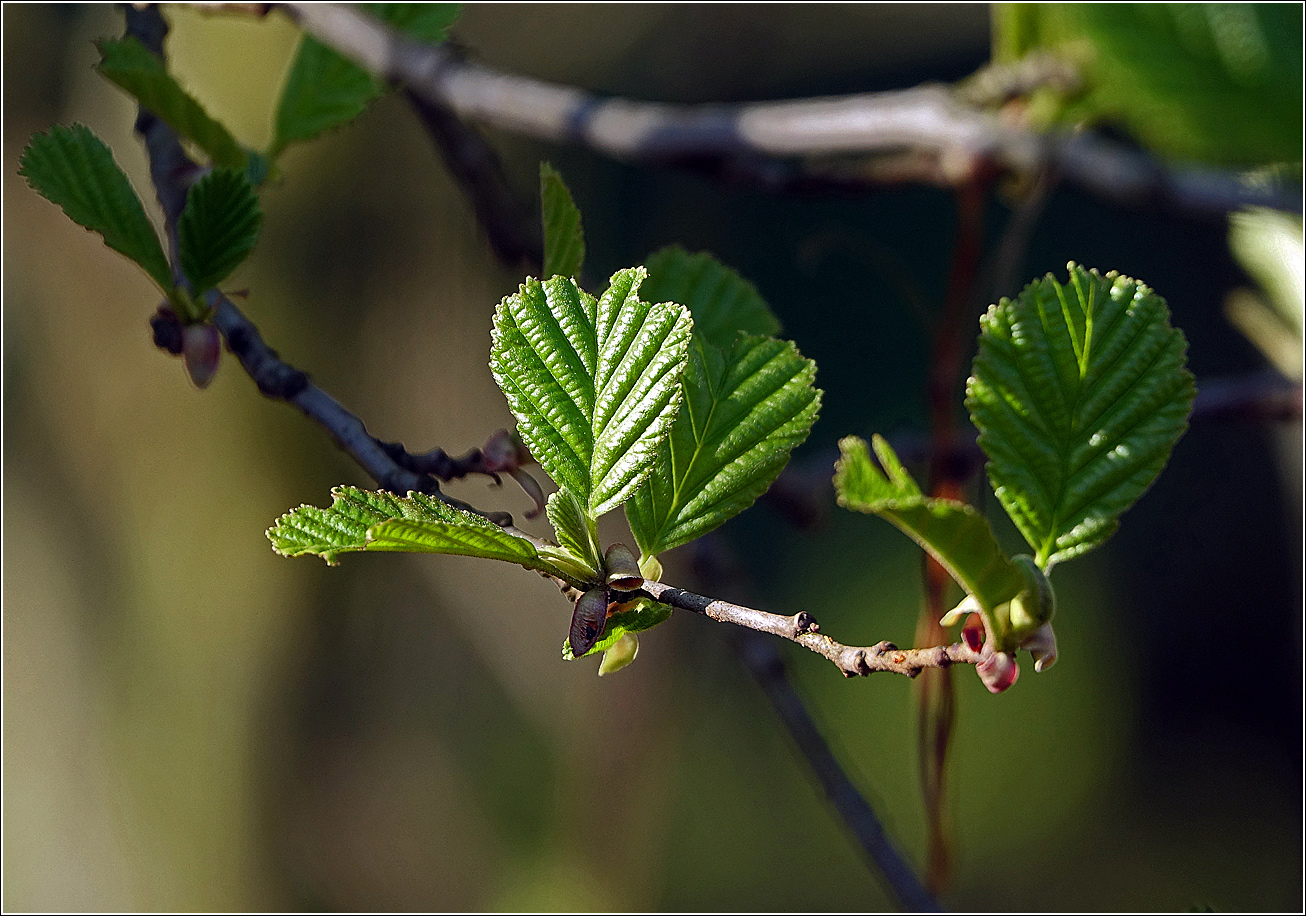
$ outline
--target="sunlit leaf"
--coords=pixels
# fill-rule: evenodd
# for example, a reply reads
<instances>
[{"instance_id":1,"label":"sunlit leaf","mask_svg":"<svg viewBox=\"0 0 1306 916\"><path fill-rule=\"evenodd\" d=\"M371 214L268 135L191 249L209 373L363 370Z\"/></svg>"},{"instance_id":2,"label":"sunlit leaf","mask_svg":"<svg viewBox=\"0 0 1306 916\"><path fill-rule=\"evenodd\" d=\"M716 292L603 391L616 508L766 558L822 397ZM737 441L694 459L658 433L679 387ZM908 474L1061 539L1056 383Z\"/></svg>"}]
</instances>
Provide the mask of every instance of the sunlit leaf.
<instances>
[{"instance_id":1,"label":"sunlit leaf","mask_svg":"<svg viewBox=\"0 0 1306 916\"><path fill-rule=\"evenodd\" d=\"M626 634L642 632L667 620L674 609L667 605L641 598L634 602L628 607L613 611L608 618L603 633L591 649L581 657L586 657L606 650ZM573 660L577 657L571 651L570 640L563 643L562 653L564 660Z\"/></svg>"},{"instance_id":2,"label":"sunlit leaf","mask_svg":"<svg viewBox=\"0 0 1306 916\"><path fill-rule=\"evenodd\" d=\"M1024 577L999 546L986 519L970 506L954 500L925 497L883 437L875 436L872 443L883 470L872 461L864 440L849 436L840 442L841 457L837 463L834 484L839 504L849 509L875 514L887 519L927 550L967 593L989 611L1014 598L1025 586Z\"/></svg>"},{"instance_id":3,"label":"sunlit leaf","mask_svg":"<svg viewBox=\"0 0 1306 916\"><path fill-rule=\"evenodd\" d=\"M615 273L609 288L597 302L569 278L555 277L542 283L529 278L517 293L505 298L496 311L490 360L492 372L518 421L518 431L531 452L554 481L578 496L590 516L597 517L621 504L649 474L681 400L680 376L684 370L692 324L687 310L673 303L649 304L638 297L644 268L633 268Z\"/></svg>"},{"instance_id":4,"label":"sunlit leaf","mask_svg":"<svg viewBox=\"0 0 1306 916\"><path fill-rule=\"evenodd\" d=\"M1015 301L1004 299L983 317L979 350L967 388L967 404L989 461L986 467L997 496L1035 552L1035 561L1043 568L1098 546L1115 530L1120 515L1140 497L1161 470L1186 425L1196 387L1185 365L1186 344L1182 333L1170 326L1167 303L1142 283L1113 273L1104 276L1071 264L1069 284L1063 285L1050 276L1029 284Z\"/></svg>"},{"instance_id":5,"label":"sunlit leaf","mask_svg":"<svg viewBox=\"0 0 1306 916\"><path fill-rule=\"evenodd\" d=\"M645 264L650 276L642 288L644 298L653 301L671 301L680 303L689 308L694 321L696 333L706 341L728 352L734 344L740 331L767 337L779 333L780 324L754 286L706 252L690 253L678 246L670 246L650 255Z\"/></svg>"},{"instance_id":6,"label":"sunlit leaf","mask_svg":"<svg viewBox=\"0 0 1306 916\"><path fill-rule=\"evenodd\" d=\"M791 342L743 334L726 353L701 340L696 332L683 380L684 399L670 436L661 447L657 473L649 478L625 507L630 526L644 556L652 556L702 536L751 505L768 488L789 460L790 452L807 437L820 407L821 392L814 387L815 363L802 357Z\"/></svg>"}]
</instances>

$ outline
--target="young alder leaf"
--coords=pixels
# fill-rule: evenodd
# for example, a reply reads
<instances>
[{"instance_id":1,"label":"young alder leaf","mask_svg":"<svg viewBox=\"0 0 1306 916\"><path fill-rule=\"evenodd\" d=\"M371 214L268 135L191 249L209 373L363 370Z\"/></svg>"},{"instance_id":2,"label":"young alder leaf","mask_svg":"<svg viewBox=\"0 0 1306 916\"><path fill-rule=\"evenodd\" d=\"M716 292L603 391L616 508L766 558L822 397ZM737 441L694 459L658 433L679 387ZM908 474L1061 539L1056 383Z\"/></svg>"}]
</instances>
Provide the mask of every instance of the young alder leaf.
<instances>
[{"instance_id":1,"label":"young alder leaf","mask_svg":"<svg viewBox=\"0 0 1306 916\"><path fill-rule=\"evenodd\" d=\"M627 634L641 632L661 623L669 618L673 610L670 606L647 599L637 599L634 603L612 612L608 618L603 633L590 650L580 657L586 657L606 650ZM570 640L565 640L562 649L563 659L569 661L578 658L572 653Z\"/></svg>"},{"instance_id":2,"label":"young alder leaf","mask_svg":"<svg viewBox=\"0 0 1306 916\"><path fill-rule=\"evenodd\" d=\"M22 154L19 172L33 189L60 207L76 223L99 234L107 245L137 263L165 293L174 288L170 268L157 234L133 188L105 145L85 125L75 124L71 127L56 126L47 134L36 134Z\"/></svg>"},{"instance_id":3,"label":"young alder leaf","mask_svg":"<svg viewBox=\"0 0 1306 916\"><path fill-rule=\"evenodd\" d=\"M839 442L841 457L835 467L834 484L839 505L849 509L879 515L893 523L934 557L964 590L989 611L1015 598L1025 586L1024 576L1000 548L986 519L970 506L954 500L925 497L886 441L878 435L871 441L884 471L874 465L864 440L850 436Z\"/></svg>"},{"instance_id":4,"label":"young alder leaf","mask_svg":"<svg viewBox=\"0 0 1306 916\"><path fill-rule=\"evenodd\" d=\"M267 155L274 158L290 143L304 141L351 121L386 90L385 84L307 34L301 39L282 90L274 122L274 136ZM462 4L450 3L390 3L364 5L365 10L417 40L432 43L442 41L449 26L457 19Z\"/></svg>"},{"instance_id":5,"label":"young alder leaf","mask_svg":"<svg viewBox=\"0 0 1306 916\"><path fill-rule=\"evenodd\" d=\"M540 174L544 247L543 277L559 276L578 278L584 261L585 245L580 213L562 177L548 162L541 163Z\"/></svg>"},{"instance_id":6,"label":"young alder leaf","mask_svg":"<svg viewBox=\"0 0 1306 916\"><path fill-rule=\"evenodd\" d=\"M1004 299L982 318L979 349L967 387L967 405L989 463L985 466L998 498L1034 551L1037 564L1044 569L1098 546L1115 530L1120 515L1151 485L1185 428L1195 392L1194 378L1185 368L1186 343L1181 332L1170 326L1167 303L1144 284L1113 272L1104 276L1071 263L1067 286L1049 276L1029 284L1015 301Z\"/></svg>"},{"instance_id":7,"label":"young alder leaf","mask_svg":"<svg viewBox=\"0 0 1306 916\"><path fill-rule=\"evenodd\" d=\"M675 303L650 304L641 300L638 287L647 273L640 267L619 271L597 303L568 277L555 277L543 283L529 278L517 293L503 299L495 313L490 368L518 421L518 431L533 455L553 480L576 495L589 516L596 518L624 502L651 471L681 401L680 378L686 361L692 324L688 311Z\"/></svg>"},{"instance_id":8,"label":"young alder leaf","mask_svg":"<svg viewBox=\"0 0 1306 916\"><path fill-rule=\"evenodd\" d=\"M512 534L484 518L450 506L430 496L414 492L405 498L381 491L367 491L352 487L337 487L332 489L333 503L328 509L305 505L282 516L266 533L276 552L289 557L311 554L322 557L329 565L336 565L338 554L350 551L427 552L502 560L555 574L577 584L575 570L538 551L532 542Z\"/></svg>"},{"instance_id":9,"label":"young alder leaf","mask_svg":"<svg viewBox=\"0 0 1306 916\"><path fill-rule=\"evenodd\" d=\"M625 507L630 527L643 554L650 557L702 536L751 505L772 483L789 460L790 451L806 438L819 410L822 392L814 387L815 363L802 357L791 342L743 334L724 352L695 334L682 384L683 404L667 440L660 446L659 472L649 477Z\"/></svg>"},{"instance_id":10,"label":"young alder leaf","mask_svg":"<svg viewBox=\"0 0 1306 916\"><path fill-rule=\"evenodd\" d=\"M603 565L595 520L588 516L580 500L570 491L564 488L550 495L546 508L546 514L555 532L559 546L570 550L591 569L596 576Z\"/></svg>"},{"instance_id":11,"label":"young alder leaf","mask_svg":"<svg viewBox=\"0 0 1306 916\"><path fill-rule=\"evenodd\" d=\"M133 36L116 40L105 39L97 43L102 59L97 69L107 78L166 123L179 135L191 141L211 157L214 166L244 169L247 163L247 153L223 125L211 117L197 101L183 89L167 71L163 61L147 49Z\"/></svg>"},{"instance_id":12,"label":"young alder leaf","mask_svg":"<svg viewBox=\"0 0 1306 916\"><path fill-rule=\"evenodd\" d=\"M650 255L645 264L650 276L642 288L644 297L653 301L671 301L681 303L690 309L697 335L728 353L740 331L765 336L778 334L782 327L754 286L707 253L690 253L678 246L670 246Z\"/></svg>"},{"instance_id":13,"label":"young alder leaf","mask_svg":"<svg viewBox=\"0 0 1306 916\"><path fill-rule=\"evenodd\" d=\"M262 216L257 196L244 172L232 169L214 169L189 189L184 209L178 221L179 250L182 267L196 295L221 283L248 255L256 242Z\"/></svg>"}]
</instances>

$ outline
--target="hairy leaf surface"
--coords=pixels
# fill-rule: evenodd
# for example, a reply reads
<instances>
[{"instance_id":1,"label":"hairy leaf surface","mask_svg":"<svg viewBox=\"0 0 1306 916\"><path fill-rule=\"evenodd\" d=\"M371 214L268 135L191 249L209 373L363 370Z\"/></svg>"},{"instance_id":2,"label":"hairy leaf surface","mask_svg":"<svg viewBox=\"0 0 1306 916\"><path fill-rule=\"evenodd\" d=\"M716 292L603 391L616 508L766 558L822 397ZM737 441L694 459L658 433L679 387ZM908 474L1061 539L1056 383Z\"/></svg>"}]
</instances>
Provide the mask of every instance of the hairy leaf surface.
<instances>
[{"instance_id":1,"label":"hairy leaf surface","mask_svg":"<svg viewBox=\"0 0 1306 916\"><path fill-rule=\"evenodd\" d=\"M407 497L349 487L337 487L332 489L333 503L328 509L305 505L283 516L266 532L276 552L284 556L317 555L333 566L340 553L351 551L397 551L438 553L504 560L529 568L555 572L554 564L540 554L532 542L512 534L484 518L450 506L433 497L414 492Z\"/></svg>"},{"instance_id":2,"label":"hairy leaf surface","mask_svg":"<svg viewBox=\"0 0 1306 916\"><path fill-rule=\"evenodd\" d=\"M871 440L883 471L872 460L864 440L849 436L839 443L841 452L834 479L838 503L845 508L875 514L889 520L931 554L969 595L973 596L988 611L1014 598L1024 587L1024 578L1000 547L986 519L970 506L954 500L925 497L886 441L878 435Z\"/></svg>"},{"instance_id":3,"label":"hairy leaf surface","mask_svg":"<svg viewBox=\"0 0 1306 916\"><path fill-rule=\"evenodd\" d=\"M680 377L684 370L692 325L688 311L675 303L649 304L638 297L644 268L633 268L616 273L607 292L596 302L569 278L555 277L543 283L529 278L518 293L505 298L496 311L490 360L492 372L518 421L519 434L541 466L556 482L578 496L590 516L597 517L627 499L651 471L660 444L668 433L681 399Z\"/></svg>"},{"instance_id":4,"label":"hairy leaf surface","mask_svg":"<svg viewBox=\"0 0 1306 916\"><path fill-rule=\"evenodd\" d=\"M690 253L678 246L670 246L651 255L645 263L650 276L643 286L643 296L653 301L673 301L685 305L691 312L697 334L709 343L729 352L741 331L762 336L779 334L781 325L754 286L707 253Z\"/></svg>"},{"instance_id":5,"label":"hairy leaf surface","mask_svg":"<svg viewBox=\"0 0 1306 916\"><path fill-rule=\"evenodd\" d=\"M135 38L130 36L119 40L103 40L97 43L102 59L98 68L103 75L166 123L180 136L194 143L208 155L215 166L244 170L247 163L247 153L225 127L206 112L202 105L184 90L168 72L163 61L147 49Z\"/></svg>"},{"instance_id":6,"label":"hairy leaf surface","mask_svg":"<svg viewBox=\"0 0 1306 916\"><path fill-rule=\"evenodd\" d=\"M579 279L585 256L585 245L580 213L560 174L548 163L541 163L540 172L544 249L543 278L561 276Z\"/></svg>"},{"instance_id":7,"label":"hairy leaf surface","mask_svg":"<svg viewBox=\"0 0 1306 916\"><path fill-rule=\"evenodd\" d=\"M986 471L999 499L1033 549L1037 564L1045 568L1098 546L1115 530L1119 517L1153 482L1185 428L1195 391L1193 376L1184 368L1186 344L1182 332L1170 326L1167 303L1142 283L1110 272L1107 276L1070 264L1069 283L1063 286L1050 275L1027 286L1015 301L1004 299L982 318L979 350L967 388L966 402L989 460Z\"/></svg>"},{"instance_id":8,"label":"hairy leaf surface","mask_svg":"<svg viewBox=\"0 0 1306 916\"><path fill-rule=\"evenodd\" d=\"M344 57L307 34L301 39L281 94L275 119L274 136L268 155L275 156L290 143L304 141L351 121L385 91L385 85ZM457 18L462 4L450 3L389 3L364 5L366 11L419 41L436 42L443 40L447 29Z\"/></svg>"},{"instance_id":9,"label":"hairy leaf surface","mask_svg":"<svg viewBox=\"0 0 1306 916\"><path fill-rule=\"evenodd\" d=\"M49 133L35 135L22 155L19 172L37 192L62 208L66 215L81 226L99 234L107 245L137 263L166 294L173 286L170 269L158 236L133 188L105 145L85 125L75 124L71 127L55 126Z\"/></svg>"},{"instance_id":10,"label":"hairy leaf surface","mask_svg":"<svg viewBox=\"0 0 1306 916\"><path fill-rule=\"evenodd\" d=\"M683 380L683 405L658 460L659 472L649 478L625 507L633 535L645 556L652 556L702 536L751 505L768 488L789 460L790 451L806 438L820 408L821 392L814 387L815 363L802 357L792 343L743 333L725 353L695 334Z\"/></svg>"},{"instance_id":11,"label":"hairy leaf surface","mask_svg":"<svg viewBox=\"0 0 1306 916\"><path fill-rule=\"evenodd\" d=\"M256 242L262 217L255 191L243 172L232 169L215 169L190 188L183 211L178 221L181 266L197 295L223 281L249 254Z\"/></svg>"}]
</instances>

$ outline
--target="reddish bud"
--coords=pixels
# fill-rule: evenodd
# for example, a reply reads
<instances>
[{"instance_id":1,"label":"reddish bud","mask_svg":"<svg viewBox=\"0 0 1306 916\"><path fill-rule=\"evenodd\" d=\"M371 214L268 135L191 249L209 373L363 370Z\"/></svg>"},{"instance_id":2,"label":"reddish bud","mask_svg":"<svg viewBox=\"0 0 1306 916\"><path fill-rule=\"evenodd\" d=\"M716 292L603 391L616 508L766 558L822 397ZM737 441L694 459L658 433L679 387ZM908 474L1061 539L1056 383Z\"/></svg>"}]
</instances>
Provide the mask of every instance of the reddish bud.
<instances>
[{"instance_id":1,"label":"reddish bud","mask_svg":"<svg viewBox=\"0 0 1306 916\"><path fill-rule=\"evenodd\" d=\"M191 324L183 329L182 355L187 372L195 386L202 389L209 384L218 367L221 351L221 338L216 328L209 324Z\"/></svg>"}]
</instances>

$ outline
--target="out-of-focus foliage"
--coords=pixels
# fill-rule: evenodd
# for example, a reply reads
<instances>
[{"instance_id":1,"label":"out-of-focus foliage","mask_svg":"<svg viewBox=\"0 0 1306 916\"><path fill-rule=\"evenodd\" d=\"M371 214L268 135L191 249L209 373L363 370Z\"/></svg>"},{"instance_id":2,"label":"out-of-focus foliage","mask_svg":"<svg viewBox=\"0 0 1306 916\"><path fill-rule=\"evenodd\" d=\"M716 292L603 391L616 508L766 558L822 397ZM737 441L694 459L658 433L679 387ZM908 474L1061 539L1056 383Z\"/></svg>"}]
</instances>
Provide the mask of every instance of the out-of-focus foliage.
<instances>
[{"instance_id":1,"label":"out-of-focus foliage","mask_svg":"<svg viewBox=\"0 0 1306 916\"><path fill-rule=\"evenodd\" d=\"M1300 382L1303 376L1304 275L1306 256L1303 246L1303 226L1301 218L1271 210L1256 209L1233 215L1230 221L1230 247L1241 264L1262 289L1262 297L1245 290L1234 291L1226 303L1226 311L1232 321L1273 363L1281 373Z\"/></svg>"},{"instance_id":2,"label":"out-of-focus foliage","mask_svg":"<svg viewBox=\"0 0 1306 916\"><path fill-rule=\"evenodd\" d=\"M1010 4L995 7L994 59L1008 61L1036 51L1064 57L1078 66L1084 81L1082 95L1069 100L1047 92L1040 97L1035 117L1047 121L1119 121L1154 150L1167 156L1240 166L1302 161L1302 21L1300 5L1280 3L1154 3Z\"/></svg>"}]
</instances>

